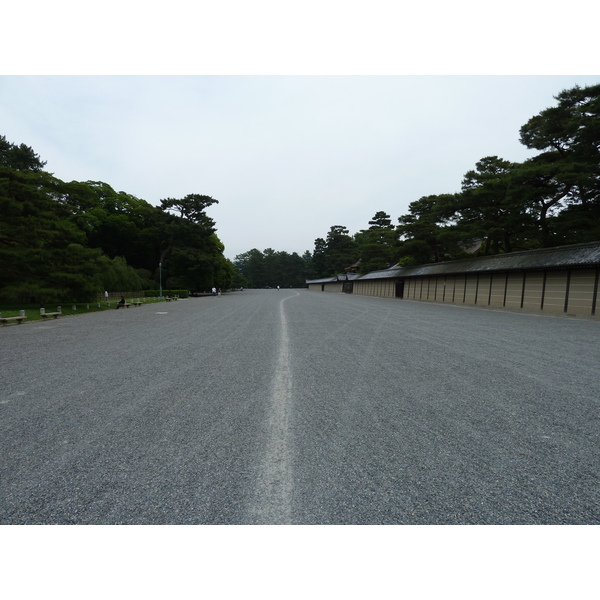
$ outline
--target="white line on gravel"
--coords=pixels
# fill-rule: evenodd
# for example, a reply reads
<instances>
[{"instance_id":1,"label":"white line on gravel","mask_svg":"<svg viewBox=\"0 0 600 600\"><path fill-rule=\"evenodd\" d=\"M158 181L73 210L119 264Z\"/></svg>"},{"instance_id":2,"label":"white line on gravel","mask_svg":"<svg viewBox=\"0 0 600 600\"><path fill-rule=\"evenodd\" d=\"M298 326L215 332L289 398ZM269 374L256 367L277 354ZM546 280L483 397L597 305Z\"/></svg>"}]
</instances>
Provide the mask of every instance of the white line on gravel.
<instances>
[{"instance_id":1,"label":"white line on gravel","mask_svg":"<svg viewBox=\"0 0 600 600\"><path fill-rule=\"evenodd\" d=\"M261 467L256 489L254 504L251 511L254 522L264 524L291 524L291 503L293 483L290 455L288 423L292 397L292 381L288 331L283 302L294 296L287 296L279 304L280 340L278 358L275 368L275 372L268 427L268 435L265 454Z\"/></svg>"}]
</instances>

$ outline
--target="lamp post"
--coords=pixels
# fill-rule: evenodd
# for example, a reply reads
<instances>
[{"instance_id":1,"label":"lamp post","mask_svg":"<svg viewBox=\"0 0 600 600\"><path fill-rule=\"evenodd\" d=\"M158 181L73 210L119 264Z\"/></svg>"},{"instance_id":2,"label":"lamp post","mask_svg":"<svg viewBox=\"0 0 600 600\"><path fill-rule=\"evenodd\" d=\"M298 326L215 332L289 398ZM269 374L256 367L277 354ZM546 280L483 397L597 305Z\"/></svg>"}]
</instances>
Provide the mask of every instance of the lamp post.
<instances>
[{"instance_id":1,"label":"lamp post","mask_svg":"<svg viewBox=\"0 0 600 600\"><path fill-rule=\"evenodd\" d=\"M159 266L159 297L162 298L162 264L160 261Z\"/></svg>"}]
</instances>

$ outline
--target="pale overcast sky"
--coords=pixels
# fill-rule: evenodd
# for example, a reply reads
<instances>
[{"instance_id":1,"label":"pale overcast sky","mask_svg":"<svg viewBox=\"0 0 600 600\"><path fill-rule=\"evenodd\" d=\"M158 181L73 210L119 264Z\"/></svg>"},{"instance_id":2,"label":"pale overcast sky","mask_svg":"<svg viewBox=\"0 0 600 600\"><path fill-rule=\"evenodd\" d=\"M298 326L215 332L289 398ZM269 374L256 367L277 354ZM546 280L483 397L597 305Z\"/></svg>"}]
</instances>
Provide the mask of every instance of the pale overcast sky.
<instances>
[{"instance_id":1,"label":"pale overcast sky","mask_svg":"<svg viewBox=\"0 0 600 600\"><path fill-rule=\"evenodd\" d=\"M253 248L299 252L313 249L315 237L326 237L331 225L344 225L353 233L365 228L376 211L387 211L395 224L411 202L425 195L458 192L463 175L482 157L492 155L519 162L534 154L519 143L519 129L528 119L554 103L553 97L563 89L600 83L600 76L552 75L552 68L540 68L542 75L516 74L524 64L527 73L537 72L528 52L502 70L499 57L507 53L505 37L481 31L473 42L460 46L462 23L453 29L438 23L438 49L432 54L423 37L411 37L405 19L390 22L375 13L345 12L338 31L342 41L336 46L326 23L340 23L340 15L321 11L322 30L313 25L310 45L294 26L295 20L305 35L311 26L305 13L288 16L289 47L282 32L267 26L243 28L240 21L257 16L243 11L234 22L238 45L226 55L222 38L210 38L220 51L206 58L206 28L179 15L177 32L167 30L172 14L126 12L110 25L104 13L90 15L86 31L59 23L58 30L45 27L44 14L39 15L37 35L50 43L22 62L4 62L0 71L0 131L10 142L29 144L47 162L46 169L64 181L101 181L156 205L163 198L195 193L210 195L220 202L209 209L229 258ZM124 33L127 21L139 24L141 15L162 32L151 44L147 28L142 30L141 41ZM404 40L393 60L381 50L393 47L392 31ZM454 69L448 63L470 55L479 59ZM182 58L181 38L188 36L184 50L195 49L191 62ZM302 66L295 43L304 42L306 68ZM505 45L485 52L485 37ZM371 20L383 29L383 37L366 29ZM223 25L229 1L222 12L208 15ZM118 28L119 37L109 39L102 27ZM165 63L171 45L178 50L175 61ZM345 61L335 58L341 47L346 49ZM279 4L261 2L257 5L273 9ZM363 60L375 46L369 65ZM266 44L267 33L277 46ZM499 27L506 14L495 19ZM329 52L322 51L327 39ZM413 51L407 62L406 49Z\"/></svg>"},{"instance_id":2,"label":"pale overcast sky","mask_svg":"<svg viewBox=\"0 0 600 600\"><path fill-rule=\"evenodd\" d=\"M229 258L253 248L297 252L312 251L315 238L325 236L332 225L346 225L352 234L366 227L374 213L383 209L396 223L411 202L430 194L458 192L462 177L482 157L492 155L519 162L534 154L519 143L519 128L531 117L554 103L553 95L568 87L600 83L600 77L562 76L239 76L5 76L0 79L0 130L11 142L30 144L47 163L46 168L64 181L98 180L154 204L167 197L179 198L191 193L207 194L220 201L207 212L214 219Z\"/></svg>"}]
</instances>

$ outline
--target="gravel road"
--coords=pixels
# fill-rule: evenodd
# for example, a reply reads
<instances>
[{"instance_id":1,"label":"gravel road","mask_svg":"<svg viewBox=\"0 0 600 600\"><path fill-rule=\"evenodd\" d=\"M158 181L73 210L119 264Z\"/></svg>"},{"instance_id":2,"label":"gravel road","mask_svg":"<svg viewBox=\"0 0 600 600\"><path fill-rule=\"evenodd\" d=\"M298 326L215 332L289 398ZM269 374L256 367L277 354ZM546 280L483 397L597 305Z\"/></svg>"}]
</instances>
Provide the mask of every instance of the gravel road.
<instances>
[{"instance_id":1,"label":"gravel road","mask_svg":"<svg viewBox=\"0 0 600 600\"><path fill-rule=\"evenodd\" d=\"M599 400L600 322L389 299L293 290L251 290L214 297L205 297L0 328L0 524L600 524Z\"/></svg>"}]
</instances>

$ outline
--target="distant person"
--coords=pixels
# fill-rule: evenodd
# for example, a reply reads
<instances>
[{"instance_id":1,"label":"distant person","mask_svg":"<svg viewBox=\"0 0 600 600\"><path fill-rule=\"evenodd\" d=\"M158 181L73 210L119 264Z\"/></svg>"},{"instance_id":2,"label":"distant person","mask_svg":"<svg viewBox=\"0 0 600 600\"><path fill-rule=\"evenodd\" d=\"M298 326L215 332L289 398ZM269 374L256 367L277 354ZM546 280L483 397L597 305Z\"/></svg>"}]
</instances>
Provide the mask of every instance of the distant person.
<instances>
[{"instance_id":1,"label":"distant person","mask_svg":"<svg viewBox=\"0 0 600 600\"><path fill-rule=\"evenodd\" d=\"M126 302L124 297L122 294L120 301L117 303L116 308L117 309L118 309L125 306L125 302Z\"/></svg>"},{"instance_id":2,"label":"distant person","mask_svg":"<svg viewBox=\"0 0 600 600\"><path fill-rule=\"evenodd\" d=\"M220 297L222 292L221 288L219 288L218 291L218 296Z\"/></svg>"},{"instance_id":3,"label":"distant person","mask_svg":"<svg viewBox=\"0 0 600 600\"><path fill-rule=\"evenodd\" d=\"M216 296L216 293L217 291L215 287L212 287L212 295L215 296Z\"/></svg>"},{"instance_id":4,"label":"distant person","mask_svg":"<svg viewBox=\"0 0 600 600\"><path fill-rule=\"evenodd\" d=\"M280 286L278 284L277 288L278 292L280 290Z\"/></svg>"},{"instance_id":5,"label":"distant person","mask_svg":"<svg viewBox=\"0 0 600 600\"><path fill-rule=\"evenodd\" d=\"M109 294L108 291L105 291L104 293L105 299L107 302L109 298Z\"/></svg>"}]
</instances>

